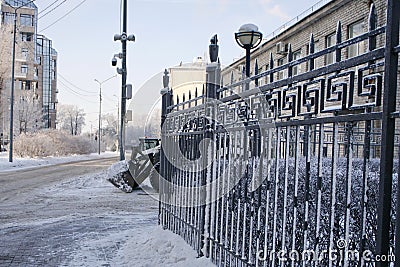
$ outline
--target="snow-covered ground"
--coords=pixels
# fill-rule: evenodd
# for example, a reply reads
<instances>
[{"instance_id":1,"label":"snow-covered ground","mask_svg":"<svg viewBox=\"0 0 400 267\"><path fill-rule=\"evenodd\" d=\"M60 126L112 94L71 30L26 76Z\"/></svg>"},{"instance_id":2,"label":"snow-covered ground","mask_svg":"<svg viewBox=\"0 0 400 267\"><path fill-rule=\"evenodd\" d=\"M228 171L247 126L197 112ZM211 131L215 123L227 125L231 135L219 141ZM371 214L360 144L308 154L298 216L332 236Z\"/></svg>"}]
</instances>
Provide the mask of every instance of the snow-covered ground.
<instances>
[{"instance_id":1,"label":"snow-covered ground","mask_svg":"<svg viewBox=\"0 0 400 267\"><path fill-rule=\"evenodd\" d=\"M123 193L106 181L108 171L104 170L96 173L66 178L57 183L39 185L36 189L19 193L15 196L0 198L0 265L11 266L29 265L42 266L140 266L184 266L201 267L214 266L207 258L198 258L196 253L181 237L163 229L157 225L158 205L153 191L153 198L141 190L136 190L130 194ZM16 159L13 164L9 164L3 154L0 161L1 171L6 170L3 177L12 175L12 170L20 170L37 166L50 165L87 159L96 159L99 155L79 156L63 158L32 159L28 160ZM116 153L105 153L99 157L114 157ZM33 170L27 172L39 171L37 167ZM21 256L20 249L24 251Z\"/></svg>"},{"instance_id":2,"label":"snow-covered ground","mask_svg":"<svg viewBox=\"0 0 400 267\"><path fill-rule=\"evenodd\" d=\"M99 155L98 153L94 153L87 155L75 155L67 157L57 157L35 158L21 158L13 157L13 162L9 163L9 156L8 152L0 152L0 172L5 171L12 171L16 170L36 167L41 166L46 166L75 161L87 160L103 158L116 157L119 155L117 152L106 152Z\"/></svg>"}]
</instances>

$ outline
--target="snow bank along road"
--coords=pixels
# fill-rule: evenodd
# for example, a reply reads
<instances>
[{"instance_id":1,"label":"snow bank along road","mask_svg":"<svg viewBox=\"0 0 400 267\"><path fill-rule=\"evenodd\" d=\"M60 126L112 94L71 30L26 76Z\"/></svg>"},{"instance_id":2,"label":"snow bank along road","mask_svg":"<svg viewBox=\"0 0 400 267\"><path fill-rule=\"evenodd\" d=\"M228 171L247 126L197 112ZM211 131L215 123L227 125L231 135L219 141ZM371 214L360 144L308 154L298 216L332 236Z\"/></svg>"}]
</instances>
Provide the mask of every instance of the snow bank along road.
<instances>
[{"instance_id":1,"label":"snow bank along road","mask_svg":"<svg viewBox=\"0 0 400 267\"><path fill-rule=\"evenodd\" d=\"M196 258L195 252L178 237L157 227L158 202L141 190L137 190L130 194L123 193L105 180L105 169L115 162L116 158L76 162L17 171L0 173L0 266L189 266L208 266L210 262Z\"/></svg>"}]
</instances>

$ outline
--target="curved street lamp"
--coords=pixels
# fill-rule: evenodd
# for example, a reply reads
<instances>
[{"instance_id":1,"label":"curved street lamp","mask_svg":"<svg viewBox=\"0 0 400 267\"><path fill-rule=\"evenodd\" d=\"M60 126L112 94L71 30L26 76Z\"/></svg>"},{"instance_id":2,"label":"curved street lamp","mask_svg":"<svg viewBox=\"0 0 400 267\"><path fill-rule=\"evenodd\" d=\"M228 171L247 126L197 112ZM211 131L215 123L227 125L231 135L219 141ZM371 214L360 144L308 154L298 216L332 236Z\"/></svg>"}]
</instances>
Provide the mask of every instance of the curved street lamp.
<instances>
[{"instance_id":1,"label":"curved street lamp","mask_svg":"<svg viewBox=\"0 0 400 267\"><path fill-rule=\"evenodd\" d=\"M98 132L98 153L100 156L101 150L101 112L102 94L102 84L103 84L111 79L116 77L116 75L114 75L101 82L96 79L93 80L99 84L99 115Z\"/></svg>"},{"instance_id":2,"label":"curved street lamp","mask_svg":"<svg viewBox=\"0 0 400 267\"><path fill-rule=\"evenodd\" d=\"M246 75L247 79L250 75L250 50L257 47L261 42L262 40L262 33L258 31L258 27L256 25L252 24L243 24L239 29L237 33L235 33L235 39L238 45L246 50L246 63L245 67Z\"/></svg>"}]
</instances>

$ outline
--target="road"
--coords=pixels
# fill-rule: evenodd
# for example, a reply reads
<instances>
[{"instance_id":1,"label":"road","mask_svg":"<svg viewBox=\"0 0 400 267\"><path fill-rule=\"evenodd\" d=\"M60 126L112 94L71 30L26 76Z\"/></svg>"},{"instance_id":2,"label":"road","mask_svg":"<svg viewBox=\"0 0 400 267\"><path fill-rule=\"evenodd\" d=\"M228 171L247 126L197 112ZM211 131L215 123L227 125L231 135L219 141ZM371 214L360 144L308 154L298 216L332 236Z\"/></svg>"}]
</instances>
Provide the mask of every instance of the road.
<instances>
[{"instance_id":1,"label":"road","mask_svg":"<svg viewBox=\"0 0 400 267\"><path fill-rule=\"evenodd\" d=\"M105 180L107 168L118 159L112 158L77 162L4 173L0 173L0 266L112 266L119 249L133 232L132 229L143 229L157 224L158 202L140 190L135 191L131 194L126 194L114 187Z\"/></svg>"}]
</instances>

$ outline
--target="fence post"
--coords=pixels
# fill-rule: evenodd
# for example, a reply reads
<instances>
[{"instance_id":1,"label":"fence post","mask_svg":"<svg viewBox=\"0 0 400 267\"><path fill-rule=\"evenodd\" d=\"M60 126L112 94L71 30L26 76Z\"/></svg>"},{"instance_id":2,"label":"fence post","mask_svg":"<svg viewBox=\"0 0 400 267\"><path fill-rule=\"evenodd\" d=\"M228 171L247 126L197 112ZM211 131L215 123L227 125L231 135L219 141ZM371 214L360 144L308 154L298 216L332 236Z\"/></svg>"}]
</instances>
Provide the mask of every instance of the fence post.
<instances>
[{"instance_id":1,"label":"fence post","mask_svg":"<svg viewBox=\"0 0 400 267\"><path fill-rule=\"evenodd\" d=\"M210 41L209 50L211 64L210 62L206 68L206 92L205 115L208 121L208 125L203 129L203 139L209 138L215 141L215 124L214 120L215 116L215 103L212 101L218 97L217 91L220 86L220 81L221 71L218 56L219 49L217 35L214 35ZM206 212L209 203L204 202L201 211L202 213L200 225L200 230L202 238L200 240L200 248L204 249L199 252L199 256L203 256L203 252L205 252L205 256L209 258L209 251L208 244L209 246L210 220L210 212ZM202 180L202 188L206 188L202 192L202 196L203 200L211 199L212 189L210 186L212 178L212 170L206 165L214 156L214 144L211 144L212 147L211 152L207 147L203 147L203 151L207 151L207 155L203 157L204 160L203 165L208 167L203 171ZM203 146L206 146L205 141Z\"/></svg>"},{"instance_id":2,"label":"fence post","mask_svg":"<svg viewBox=\"0 0 400 267\"><path fill-rule=\"evenodd\" d=\"M390 230L392 190L393 174L392 175L393 166L394 148L395 126L395 119L391 114L396 111L396 102L398 66L398 55L394 50L399 41L399 25L400 1L396 0L387 0L387 15L386 38L385 57L384 86L382 128L382 139L381 148L382 152L380 164L379 198L378 207L378 219L377 242L377 255L388 255L390 243ZM377 267L385 267L389 266L389 262L377 262ZM397 259L396 266L399 266L399 259ZM399 239L395 242L399 245ZM400 251L398 246L395 250ZM399 257L399 252L395 254Z\"/></svg>"},{"instance_id":3,"label":"fence post","mask_svg":"<svg viewBox=\"0 0 400 267\"><path fill-rule=\"evenodd\" d=\"M168 186L166 182L169 174L167 173L168 167L168 161L165 155L164 148L165 150L166 143L162 142L166 140L165 135L166 134L165 129L165 123L167 115L169 112L168 108L172 103L172 94L169 88L169 72L165 68L163 79L163 88L160 92L162 95L161 123L161 140L162 138L160 153L160 173L161 178L159 181L159 217L158 219L160 224L165 228L166 224L166 218L165 209L163 209L163 205L166 205L166 195L165 195L168 191L166 187Z\"/></svg>"}]
</instances>

